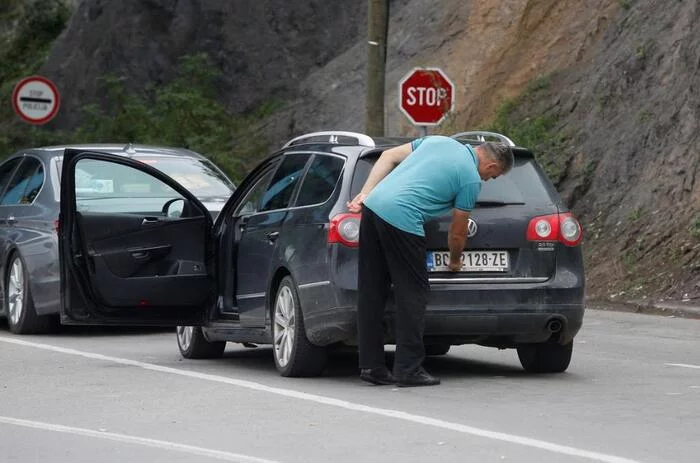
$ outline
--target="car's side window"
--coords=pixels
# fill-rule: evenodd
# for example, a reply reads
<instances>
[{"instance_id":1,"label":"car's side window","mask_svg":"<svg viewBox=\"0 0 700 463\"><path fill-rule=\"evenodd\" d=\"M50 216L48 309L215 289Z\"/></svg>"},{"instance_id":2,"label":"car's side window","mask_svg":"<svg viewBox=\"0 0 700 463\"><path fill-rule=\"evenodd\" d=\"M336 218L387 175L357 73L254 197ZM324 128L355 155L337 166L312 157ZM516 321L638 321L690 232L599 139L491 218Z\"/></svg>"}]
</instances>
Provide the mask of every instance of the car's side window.
<instances>
[{"instance_id":1,"label":"car's side window","mask_svg":"<svg viewBox=\"0 0 700 463\"><path fill-rule=\"evenodd\" d=\"M0 194L5 190L7 186L11 179L12 175L22 158L16 158L4 163L0 168ZM0 202L1 205L1 199Z\"/></svg>"},{"instance_id":2,"label":"car's side window","mask_svg":"<svg viewBox=\"0 0 700 463\"><path fill-rule=\"evenodd\" d=\"M113 162L90 159L80 159L75 166L75 186L76 204L78 212L126 213L160 215L168 214L168 205L175 207L182 207L183 196L158 179L146 173L132 167Z\"/></svg>"},{"instance_id":3,"label":"car's side window","mask_svg":"<svg viewBox=\"0 0 700 463\"><path fill-rule=\"evenodd\" d=\"M288 207L294 191L303 172L310 155L288 155L282 162L272 178L268 187L264 194L261 202L260 211L265 211L283 209Z\"/></svg>"},{"instance_id":4,"label":"car's side window","mask_svg":"<svg viewBox=\"0 0 700 463\"><path fill-rule=\"evenodd\" d=\"M7 187L6 191L1 200L0 204L5 205L12 205L31 204L34 200L40 191L44 181L44 170L41 161L32 157L26 157L13 177Z\"/></svg>"},{"instance_id":5,"label":"car's side window","mask_svg":"<svg viewBox=\"0 0 700 463\"><path fill-rule=\"evenodd\" d=\"M235 216L241 216L254 214L259 211L261 202L268 185L271 177L274 170L270 170L260 177L255 183L252 188L249 189L244 198L233 214Z\"/></svg>"},{"instance_id":6,"label":"car's side window","mask_svg":"<svg viewBox=\"0 0 700 463\"><path fill-rule=\"evenodd\" d=\"M307 172L302 183L296 203L296 206L304 206L323 203L329 199L335 188L344 166L344 160L338 157L326 155L316 155Z\"/></svg>"}]
</instances>

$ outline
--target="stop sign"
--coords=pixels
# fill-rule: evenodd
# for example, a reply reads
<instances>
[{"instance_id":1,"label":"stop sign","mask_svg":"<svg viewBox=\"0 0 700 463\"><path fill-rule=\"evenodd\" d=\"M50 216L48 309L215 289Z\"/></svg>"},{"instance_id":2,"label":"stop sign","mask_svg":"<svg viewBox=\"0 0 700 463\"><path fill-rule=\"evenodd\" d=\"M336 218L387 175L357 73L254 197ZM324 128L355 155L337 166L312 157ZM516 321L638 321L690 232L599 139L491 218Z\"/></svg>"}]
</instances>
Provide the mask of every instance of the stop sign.
<instances>
[{"instance_id":1,"label":"stop sign","mask_svg":"<svg viewBox=\"0 0 700 463\"><path fill-rule=\"evenodd\" d=\"M400 109L415 125L438 125L452 109L454 105L454 85L444 73L438 68L415 68L401 80L399 85Z\"/></svg>"}]
</instances>

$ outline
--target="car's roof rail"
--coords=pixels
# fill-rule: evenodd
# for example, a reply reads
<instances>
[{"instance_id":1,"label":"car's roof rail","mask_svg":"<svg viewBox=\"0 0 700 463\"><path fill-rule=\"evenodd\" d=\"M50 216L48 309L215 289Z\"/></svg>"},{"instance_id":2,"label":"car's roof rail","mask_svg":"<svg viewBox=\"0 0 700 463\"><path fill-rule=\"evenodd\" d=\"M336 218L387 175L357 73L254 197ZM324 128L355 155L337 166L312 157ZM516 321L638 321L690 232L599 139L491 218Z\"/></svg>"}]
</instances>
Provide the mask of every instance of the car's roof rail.
<instances>
[{"instance_id":1,"label":"car's roof rail","mask_svg":"<svg viewBox=\"0 0 700 463\"><path fill-rule=\"evenodd\" d=\"M313 132L299 136L287 142L282 148L286 148L295 145L311 143L326 143L352 145L370 147L375 147L376 145L373 139L367 135L359 133L343 131L322 131L320 132Z\"/></svg>"},{"instance_id":2,"label":"car's roof rail","mask_svg":"<svg viewBox=\"0 0 700 463\"><path fill-rule=\"evenodd\" d=\"M500 140L498 141L507 145L507 146L514 147L516 146L514 142L510 139L504 135L495 132L483 131L469 131L465 132L461 132L453 135L450 137L459 140L470 140L484 142L489 141L486 139L490 139L494 138Z\"/></svg>"}]
</instances>

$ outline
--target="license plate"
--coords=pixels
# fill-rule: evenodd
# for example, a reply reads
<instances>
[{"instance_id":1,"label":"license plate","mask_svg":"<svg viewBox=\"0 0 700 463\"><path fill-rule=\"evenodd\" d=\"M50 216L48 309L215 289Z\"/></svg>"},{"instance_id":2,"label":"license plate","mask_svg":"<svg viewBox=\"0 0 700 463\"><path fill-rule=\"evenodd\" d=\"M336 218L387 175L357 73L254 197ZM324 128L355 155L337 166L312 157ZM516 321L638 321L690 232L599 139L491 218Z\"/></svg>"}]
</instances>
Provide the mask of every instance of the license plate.
<instances>
[{"instance_id":1,"label":"license plate","mask_svg":"<svg viewBox=\"0 0 700 463\"><path fill-rule=\"evenodd\" d=\"M506 251L464 251L462 254L462 263L461 272L506 272L509 268L509 253ZM427 266L429 271L434 272L442 272L449 271L450 253L446 251L429 252L427 256Z\"/></svg>"}]
</instances>

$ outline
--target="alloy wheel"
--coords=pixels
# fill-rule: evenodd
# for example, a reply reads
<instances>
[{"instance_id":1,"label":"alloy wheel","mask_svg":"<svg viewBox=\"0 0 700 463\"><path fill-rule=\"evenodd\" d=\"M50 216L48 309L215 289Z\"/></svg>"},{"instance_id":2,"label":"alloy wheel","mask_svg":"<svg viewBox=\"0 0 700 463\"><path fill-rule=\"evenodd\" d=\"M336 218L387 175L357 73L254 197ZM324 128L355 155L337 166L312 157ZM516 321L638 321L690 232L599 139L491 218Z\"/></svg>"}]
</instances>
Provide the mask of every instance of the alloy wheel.
<instances>
[{"instance_id":1,"label":"alloy wheel","mask_svg":"<svg viewBox=\"0 0 700 463\"><path fill-rule=\"evenodd\" d=\"M20 259L15 259L12 264L8 284L8 299L9 317L12 324L17 325L21 319L24 308L24 273L22 263Z\"/></svg>"},{"instance_id":2,"label":"alloy wheel","mask_svg":"<svg viewBox=\"0 0 700 463\"><path fill-rule=\"evenodd\" d=\"M177 326L177 336L178 342L182 350L188 350L192 341L193 337L194 327L192 326Z\"/></svg>"},{"instance_id":3,"label":"alloy wheel","mask_svg":"<svg viewBox=\"0 0 700 463\"><path fill-rule=\"evenodd\" d=\"M291 289L287 286L283 286L279 291L275 305L273 332L274 342L274 353L280 367L284 368L288 363L291 357L294 346L296 324L295 315L295 304L293 295Z\"/></svg>"}]
</instances>

